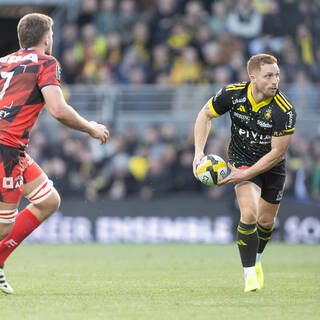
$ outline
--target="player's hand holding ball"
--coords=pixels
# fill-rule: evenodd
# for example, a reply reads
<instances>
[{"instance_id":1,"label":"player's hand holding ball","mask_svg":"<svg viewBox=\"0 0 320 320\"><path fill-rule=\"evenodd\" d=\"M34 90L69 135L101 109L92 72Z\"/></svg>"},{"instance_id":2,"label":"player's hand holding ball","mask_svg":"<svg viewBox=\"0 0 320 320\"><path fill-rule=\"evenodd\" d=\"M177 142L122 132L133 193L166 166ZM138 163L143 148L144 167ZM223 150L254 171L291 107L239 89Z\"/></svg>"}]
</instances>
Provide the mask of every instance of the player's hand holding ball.
<instances>
[{"instance_id":1,"label":"player's hand holding ball","mask_svg":"<svg viewBox=\"0 0 320 320\"><path fill-rule=\"evenodd\" d=\"M216 155L210 154L203 157L202 158L200 162L196 167L196 175L200 181L204 184L208 186L215 186L222 180L227 176L227 166L224 160L220 157Z\"/></svg>"}]
</instances>

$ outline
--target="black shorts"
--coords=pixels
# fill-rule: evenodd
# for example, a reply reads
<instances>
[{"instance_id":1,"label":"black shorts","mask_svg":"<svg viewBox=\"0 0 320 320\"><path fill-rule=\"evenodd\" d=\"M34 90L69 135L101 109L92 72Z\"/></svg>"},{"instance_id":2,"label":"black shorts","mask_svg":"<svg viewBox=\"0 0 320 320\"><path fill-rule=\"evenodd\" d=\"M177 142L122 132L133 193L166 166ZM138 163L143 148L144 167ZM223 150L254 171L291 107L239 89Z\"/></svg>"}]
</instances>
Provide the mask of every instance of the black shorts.
<instances>
[{"instance_id":1,"label":"black shorts","mask_svg":"<svg viewBox=\"0 0 320 320\"><path fill-rule=\"evenodd\" d=\"M266 201L273 204L279 204L282 199L284 190L285 182L285 176L283 175L276 174L269 171L267 171L249 180L257 185L261 188L261 197Z\"/></svg>"},{"instance_id":2,"label":"black shorts","mask_svg":"<svg viewBox=\"0 0 320 320\"><path fill-rule=\"evenodd\" d=\"M247 180L253 182L261 188L261 197L266 201L273 204L279 204L283 197L284 188L285 184L285 175L283 175L267 171L251 179ZM240 169L244 169L250 168L246 166L236 166Z\"/></svg>"}]
</instances>

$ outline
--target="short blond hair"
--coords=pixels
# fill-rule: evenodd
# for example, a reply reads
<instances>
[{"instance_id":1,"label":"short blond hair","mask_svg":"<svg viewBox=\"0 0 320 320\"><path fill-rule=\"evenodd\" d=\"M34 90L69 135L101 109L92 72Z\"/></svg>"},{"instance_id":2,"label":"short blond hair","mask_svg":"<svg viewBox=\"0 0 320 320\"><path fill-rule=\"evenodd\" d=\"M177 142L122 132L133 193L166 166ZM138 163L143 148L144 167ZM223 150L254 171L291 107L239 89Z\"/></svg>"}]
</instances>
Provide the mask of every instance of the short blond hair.
<instances>
[{"instance_id":1,"label":"short blond hair","mask_svg":"<svg viewBox=\"0 0 320 320\"><path fill-rule=\"evenodd\" d=\"M274 56L267 54L258 54L253 56L248 60L247 65L247 71L249 75L252 74L253 71L256 70L260 71L262 65L267 64L272 64L276 63L277 65L277 60Z\"/></svg>"},{"instance_id":2,"label":"short blond hair","mask_svg":"<svg viewBox=\"0 0 320 320\"><path fill-rule=\"evenodd\" d=\"M20 48L29 48L38 45L41 41L43 37L46 33L50 31L53 25L53 21L52 18L46 15L38 13L32 13L26 15L21 18L19 22L17 27L18 37Z\"/></svg>"}]
</instances>

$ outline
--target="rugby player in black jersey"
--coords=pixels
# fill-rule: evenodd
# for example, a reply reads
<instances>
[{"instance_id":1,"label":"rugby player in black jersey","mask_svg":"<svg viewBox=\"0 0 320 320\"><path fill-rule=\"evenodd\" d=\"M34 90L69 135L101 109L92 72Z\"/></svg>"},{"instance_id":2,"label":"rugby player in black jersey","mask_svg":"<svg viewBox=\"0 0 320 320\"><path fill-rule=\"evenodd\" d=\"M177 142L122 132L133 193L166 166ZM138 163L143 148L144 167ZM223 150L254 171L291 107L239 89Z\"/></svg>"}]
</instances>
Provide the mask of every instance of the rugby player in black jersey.
<instances>
[{"instance_id":1,"label":"rugby player in black jersey","mask_svg":"<svg viewBox=\"0 0 320 320\"><path fill-rule=\"evenodd\" d=\"M230 173L219 185L230 183L234 184L241 215L237 231L237 242L244 271L245 279L245 292L255 291L262 288L264 279L261 263L262 252L271 236L283 194L285 179L285 155L291 141L295 129L296 115L294 108L288 99L278 88L280 77L280 73L276 58L266 54L258 54L250 58L247 64L247 69L250 81L227 85L208 101L199 113L195 123L195 153L193 165L194 174L197 179L196 168L203 156L205 146L211 126L211 118L217 118L228 111L232 122L231 129L231 140L229 145L228 154Z\"/></svg>"}]
</instances>

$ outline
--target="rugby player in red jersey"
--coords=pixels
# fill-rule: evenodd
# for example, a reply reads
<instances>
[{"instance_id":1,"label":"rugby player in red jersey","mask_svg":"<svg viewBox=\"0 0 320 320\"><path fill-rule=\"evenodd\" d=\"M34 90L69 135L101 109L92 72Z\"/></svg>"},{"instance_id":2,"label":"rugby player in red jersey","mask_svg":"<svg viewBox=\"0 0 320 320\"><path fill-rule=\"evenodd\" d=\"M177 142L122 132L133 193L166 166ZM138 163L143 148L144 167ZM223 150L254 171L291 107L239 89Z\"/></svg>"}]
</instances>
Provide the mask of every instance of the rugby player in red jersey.
<instances>
[{"instance_id":1,"label":"rugby player in red jersey","mask_svg":"<svg viewBox=\"0 0 320 320\"><path fill-rule=\"evenodd\" d=\"M11 253L27 236L58 209L60 204L60 196L45 173L26 152L30 132L44 106L51 115L60 122L70 128L87 133L92 137L100 140L102 144L106 143L109 137L108 129L104 125L88 121L81 116L70 106L65 101L60 86L60 66L56 59L51 56L53 39L52 27L54 22L50 17L42 14L33 13L22 17L17 27L20 50L4 57L0 58L0 241L0 290L6 293L12 293L13 289L6 281L3 270L4 264L7 258ZM30 204L18 214L18 206L22 196L29 200Z\"/></svg>"}]
</instances>

